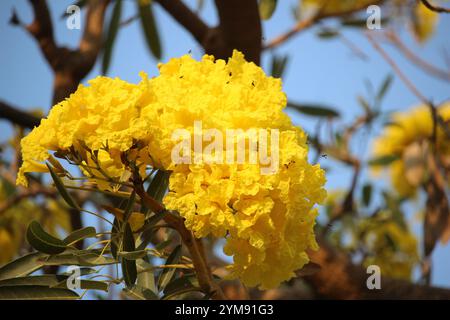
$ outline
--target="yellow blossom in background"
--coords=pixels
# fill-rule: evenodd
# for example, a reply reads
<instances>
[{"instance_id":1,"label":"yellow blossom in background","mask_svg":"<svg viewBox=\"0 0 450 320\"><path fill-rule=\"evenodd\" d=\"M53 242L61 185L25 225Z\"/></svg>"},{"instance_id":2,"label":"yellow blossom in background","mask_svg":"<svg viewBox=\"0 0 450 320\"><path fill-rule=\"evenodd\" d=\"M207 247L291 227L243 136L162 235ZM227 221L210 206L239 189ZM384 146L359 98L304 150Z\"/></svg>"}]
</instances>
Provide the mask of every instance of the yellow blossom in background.
<instances>
[{"instance_id":1,"label":"yellow blossom in background","mask_svg":"<svg viewBox=\"0 0 450 320\"><path fill-rule=\"evenodd\" d=\"M426 148L430 148L429 141L433 134L433 120L429 106L422 105L405 112L399 112L392 115L392 120L385 128L381 135L375 139L373 147L373 157L376 158L387 156L395 156L398 158L390 163L388 167L393 186L400 195L405 196L413 196L425 177L426 163ZM435 151L445 162L450 156L450 140L446 135L441 125L437 125L437 150ZM450 120L450 103L446 103L438 108L437 112L444 122Z\"/></svg>"},{"instance_id":2,"label":"yellow blossom in background","mask_svg":"<svg viewBox=\"0 0 450 320\"><path fill-rule=\"evenodd\" d=\"M17 252L18 248L18 244L11 233L6 229L0 227L0 266L8 262L14 257Z\"/></svg>"},{"instance_id":3,"label":"yellow blossom in background","mask_svg":"<svg viewBox=\"0 0 450 320\"><path fill-rule=\"evenodd\" d=\"M199 62L187 55L159 65L160 75L150 79L145 78L136 86L120 80L99 77L89 82L89 86L81 86L67 99L54 107L47 118L22 141L24 163L19 173L17 183L26 184L24 173L33 171L49 158L49 150L77 161L84 174L95 182L100 189L111 189L116 182L129 181L131 160L138 168L142 178L150 167L171 171L169 190L163 201L168 209L177 211L186 219L185 224L198 238L210 235L226 238L225 253L234 257L234 263L229 266L230 277L239 277L246 285L272 288L294 276L294 272L309 261L306 250L317 248L313 230L316 214L315 206L326 198L324 171L317 165L310 165L307 161L308 150L305 133L293 124L283 110L287 102L280 80L266 76L261 68L245 60L242 53L235 51L228 62L206 55ZM260 164L214 164L210 163L176 164L172 158L172 151L178 142L171 137L176 130L184 128L193 139L195 121L202 121L203 130L213 128L223 133L228 129L259 129L279 131L279 160L274 174L262 174Z\"/></svg>"},{"instance_id":4,"label":"yellow blossom in background","mask_svg":"<svg viewBox=\"0 0 450 320\"><path fill-rule=\"evenodd\" d=\"M412 27L414 34L419 42L424 42L430 38L434 31L439 19L439 14L429 9L420 1L418 1L414 9L412 20Z\"/></svg>"},{"instance_id":5,"label":"yellow blossom in background","mask_svg":"<svg viewBox=\"0 0 450 320\"><path fill-rule=\"evenodd\" d=\"M371 227L366 231L363 241L366 245L370 255L364 259L363 263L366 267L370 265L376 265L380 267L382 275L401 279L410 280L414 266L419 262L419 258L417 250L417 241L414 235L407 230L403 228L393 221L371 223Z\"/></svg>"}]
</instances>

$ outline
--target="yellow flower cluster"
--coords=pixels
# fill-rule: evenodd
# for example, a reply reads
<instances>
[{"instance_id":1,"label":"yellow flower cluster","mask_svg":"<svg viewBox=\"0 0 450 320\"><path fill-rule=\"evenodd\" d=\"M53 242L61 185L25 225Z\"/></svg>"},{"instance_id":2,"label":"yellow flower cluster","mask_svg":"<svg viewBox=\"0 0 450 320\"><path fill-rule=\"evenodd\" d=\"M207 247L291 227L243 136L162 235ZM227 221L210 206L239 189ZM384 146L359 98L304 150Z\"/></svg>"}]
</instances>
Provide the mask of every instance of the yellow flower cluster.
<instances>
[{"instance_id":1,"label":"yellow flower cluster","mask_svg":"<svg viewBox=\"0 0 450 320\"><path fill-rule=\"evenodd\" d=\"M371 254L370 256L366 257L363 263L366 267L370 265L379 265L382 275L401 279L410 280L414 266L418 263L419 259L417 249L417 241L414 235L397 224L392 220L387 222L380 222L373 226L366 232L363 240Z\"/></svg>"},{"instance_id":2,"label":"yellow flower cluster","mask_svg":"<svg viewBox=\"0 0 450 320\"><path fill-rule=\"evenodd\" d=\"M391 123L385 127L384 132L374 141L373 154L375 158L386 156L398 156L398 159L389 164L392 183L399 194L403 196L413 196L422 182L427 165L426 152L425 148L429 147L427 141L433 136L434 124L429 106L421 105L407 112L397 113L393 114ZM449 161L450 153L450 141L447 136L441 125L437 125L436 130L437 153L445 162ZM446 103L437 109L438 114L444 122L450 120L450 103Z\"/></svg>"},{"instance_id":3,"label":"yellow flower cluster","mask_svg":"<svg viewBox=\"0 0 450 320\"><path fill-rule=\"evenodd\" d=\"M199 63L187 55L159 65L160 75L149 80L145 76L137 86L117 79L99 77L89 82L90 86L81 85L70 98L53 107L48 117L22 141L23 165L19 172L18 183L26 184L25 172L41 171L43 161L49 159L49 149L65 155L71 150L79 155L83 172L94 179L100 189L112 188L114 181L128 181L130 169L122 159L132 159L139 169L142 177L146 176L146 168L152 167L171 171L168 194L163 198L167 209L176 210L186 219L186 225L198 238L212 234L217 237L226 237L225 253L234 257L234 262L229 268L232 277L240 277L245 284L265 288L274 287L293 276L295 271L309 261L305 250L317 248L313 228L317 212L313 207L326 198L324 171L317 165L312 166L307 161L308 150L305 133L294 125L282 110L287 103L279 80L266 76L260 67L246 61L240 52L235 51L228 62L205 55ZM194 121L202 121L203 130L213 128L223 132L229 129L252 129L279 130L279 167L275 174L263 175L259 164L224 164L214 163L178 164L173 162L172 151L177 142L171 137L175 130L186 129L194 139Z\"/></svg>"}]
</instances>

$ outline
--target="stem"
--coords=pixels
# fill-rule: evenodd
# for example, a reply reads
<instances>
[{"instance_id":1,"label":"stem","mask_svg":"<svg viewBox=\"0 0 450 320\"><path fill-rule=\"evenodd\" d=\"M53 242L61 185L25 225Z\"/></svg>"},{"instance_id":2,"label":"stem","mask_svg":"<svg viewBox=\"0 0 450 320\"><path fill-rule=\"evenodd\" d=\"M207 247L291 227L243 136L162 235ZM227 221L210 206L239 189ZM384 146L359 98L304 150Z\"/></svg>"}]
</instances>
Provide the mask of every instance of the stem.
<instances>
[{"instance_id":1,"label":"stem","mask_svg":"<svg viewBox=\"0 0 450 320\"><path fill-rule=\"evenodd\" d=\"M164 213L164 221L175 229L180 235L184 244L189 250L196 273L202 291L206 294L210 294L213 299L221 300L226 299L220 287L212 279L211 271L208 266L204 254L201 239L196 239L192 232L185 227L183 219L167 210L157 201L148 195L143 188L142 183L135 183L135 188L136 192L147 207L156 213Z\"/></svg>"}]
</instances>

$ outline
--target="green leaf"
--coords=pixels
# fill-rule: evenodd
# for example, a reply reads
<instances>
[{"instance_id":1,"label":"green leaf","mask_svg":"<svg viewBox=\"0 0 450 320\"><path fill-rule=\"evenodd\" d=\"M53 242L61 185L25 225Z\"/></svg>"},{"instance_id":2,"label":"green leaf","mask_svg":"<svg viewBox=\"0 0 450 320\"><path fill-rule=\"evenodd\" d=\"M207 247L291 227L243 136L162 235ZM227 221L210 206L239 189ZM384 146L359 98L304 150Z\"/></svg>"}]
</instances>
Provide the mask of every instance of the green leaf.
<instances>
[{"instance_id":1,"label":"green leaf","mask_svg":"<svg viewBox=\"0 0 450 320\"><path fill-rule=\"evenodd\" d=\"M74 292L70 290L58 288L50 288L39 286L30 286L27 285L23 286L6 286L0 287L0 299L3 300L70 300L79 299L79 296Z\"/></svg>"},{"instance_id":2,"label":"green leaf","mask_svg":"<svg viewBox=\"0 0 450 320\"><path fill-rule=\"evenodd\" d=\"M362 190L363 200L363 202L366 207L370 205L372 194L372 185L368 183L366 184L365 184Z\"/></svg>"},{"instance_id":3,"label":"green leaf","mask_svg":"<svg viewBox=\"0 0 450 320\"><path fill-rule=\"evenodd\" d=\"M137 276L137 269L135 260L129 260L125 258L121 258L122 266L122 270L124 279L126 284L128 288L132 288L136 282ZM126 251L131 252L135 251L135 242L133 234L129 223L126 223L125 225L123 237L123 250Z\"/></svg>"},{"instance_id":4,"label":"green leaf","mask_svg":"<svg viewBox=\"0 0 450 320\"><path fill-rule=\"evenodd\" d=\"M134 189L125 208L124 213L124 222L127 222L132 212L132 211L135 201L136 195L136 191L135 193Z\"/></svg>"},{"instance_id":5,"label":"green leaf","mask_svg":"<svg viewBox=\"0 0 450 320\"><path fill-rule=\"evenodd\" d=\"M169 181L170 173L169 171L159 170L158 170L155 175L151 181L147 190L147 192L151 197L159 202L162 202L162 200L167 190L168 185Z\"/></svg>"},{"instance_id":6,"label":"green leaf","mask_svg":"<svg viewBox=\"0 0 450 320\"><path fill-rule=\"evenodd\" d=\"M281 78L286 68L287 63L289 58L290 57L286 55L284 56L279 56L273 55L272 60L271 69L271 73L272 77L279 78Z\"/></svg>"},{"instance_id":7,"label":"green leaf","mask_svg":"<svg viewBox=\"0 0 450 320\"><path fill-rule=\"evenodd\" d=\"M120 235L121 221L116 218L115 217L111 231L111 242L110 246L111 248L111 253L114 258L117 259L118 248L118 244Z\"/></svg>"},{"instance_id":8,"label":"green leaf","mask_svg":"<svg viewBox=\"0 0 450 320\"><path fill-rule=\"evenodd\" d=\"M22 277L30 274L38 270L44 266L44 263L41 262L41 260L49 256L39 252L35 252L21 257L7 264L0 268L0 280L18 277Z\"/></svg>"},{"instance_id":9,"label":"green leaf","mask_svg":"<svg viewBox=\"0 0 450 320\"><path fill-rule=\"evenodd\" d=\"M63 240L63 242L67 245L69 245L75 243L79 241L87 238L91 238L95 237L97 233L95 228L93 227L86 227L74 231Z\"/></svg>"},{"instance_id":10,"label":"green leaf","mask_svg":"<svg viewBox=\"0 0 450 320\"><path fill-rule=\"evenodd\" d=\"M298 104L289 102L288 107L292 108L297 111L306 115L317 117L321 117L334 118L338 117L341 115L337 111L332 108L326 107L321 105L309 104Z\"/></svg>"},{"instance_id":11,"label":"green leaf","mask_svg":"<svg viewBox=\"0 0 450 320\"><path fill-rule=\"evenodd\" d=\"M110 63L115 39L119 29L122 9L122 0L116 0L109 25L105 42L102 60L102 74L106 74L109 68Z\"/></svg>"},{"instance_id":12,"label":"green leaf","mask_svg":"<svg viewBox=\"0 0 450 320\"><path fill-rule=\"evenodd\" d=\"M378 92L377 97L376 96L377 101L381 101L387 92L391 85L393 80L393 76L390 74L388 74L384 80Z\"/></svg>"},{"instance_id":13,"label":"green leaf","mask_svg":"<svg viewBox=\"0 0 450 320\"><path fill-rule=\"evenodd\" d=\"M358 96L357 99L359 104L363 109L366 113L366 114L370 114L371 113L371 109L370 105L364 97L360 96Z\"/></svg>"},{"instance_id":14,"label":"green leaf","mask_svg":"<svg viewBox=\"0 0 450 320\"><path fill-rule=\"evenodd\" d=\"M397 160L401 158L397 155L384 155L386 156L382 156L369 160L368 164L371 166L384 166L388 165Z\"/></svg>"},{"instance_id":15,"label":"green leaf","mask_svg":"<svg viewBox=\"0 0 450 320\"><path fill-rule=\"evenodd\" d=\"M143 260L138 260L137 263L138 274L137 279L137 284L143 289L142 292L145 297L146 295L145 290L150 290L156 298L157 300L158 298L157 294L158 292L155 282L155 279L153 266L149 263Z\"/></svg>"},{"instance_id":16,"label":"green leaf","mask_svg":"<svg viewBox=\"0 0 450 320\"><path fill-rule=\"evenodd\" d=\"M176 270L176 268L165 268L162 272L159 278L158 285L159 289L164 289L167 284L169 283L173 276ZM171 253L167 259L166 261L166 265L170 265L178 263L181 257L181 252L182 246L178 245Z\"/></svg>"},{"instance_id":17,"label":"green leaf","mask_svg":"<svg viewBox=\"0 0 450 320\"><path fill-rule=\"evenodd\" d=\"M126 252L128 251L123 251L118 254L118 256L124 258L128 260L136 260L144 257L147 255L147 251L145 250L136 250L138 251Z\"/></svg>"},{"instance_id":18,"label":"green leaf","mask_svg":"<svg viewBox=\"0 0 450 320\"><path fill-rule=\"evenodd\" d=\"M80 289L85 290L100 290L106 292L108 292L108 284L102 281L88 280L84 279L80 280ZM53 288L60 288L67 289L67 279L65 279L60 282L51 287Z\"/></svg>"},{"instance_id":19,"label":"green leaf","mask_svg":"<svg viewBox=\"0 0 450 320\"><path fill-rule=\"evenodd\" d=\"M62 288L67 289L67 283L68 275L40 275L36 276L20 277L16 278L1 280L0 283L0 287L4 287L6 286L10 287L15 286L38 286L43 287ZM88 280L82 279L80 282L80 289L86 289L108 291L108 286L105 282L99 281Z\"/></svg>"},{"instance_id":20,"label":"green leaf","mask_svg":"<svg viewBox=\"0 0 450 320\"><path fill-rule=\"evenodd\" d=\"M338 30L335 30L327 28L326 29L322 29L318 31L316 35L321 38L324 39L331 39L339 36L340 34Z\"/></svg>"},{"instance_id":21,"label":"green leaf","mask_svg":"<svg viewBox=\"0 0 450 320\"><path fill-rule=\"evenodd\" d=\"M142 29L143 30L146 42L153 56L157 59L161 59L162 53L161 45L159 35L153 13L151 4L142 5L137 1L138 8Z\"/></svg>"},{"instance_id":22,"label":"green leaf","mask_svg":"<svg viewBox=\"0 0 450 320\"><path fill-rule=\"evenodd\" d=\"M32 221L29 225L27 231L27 240L32 247L38 251L49 254L58 254L64 252L66 249L66 245L62 240L58 239L47 233L37 221Z\"/></svg>"},{"instance_id":23,"label":"green leaf","mask_svg":"<svg viewBox=\"0 0 450 320\"><path fill-rule=\"evenodd\" d=\"M95 266L108 265L118 263L115 259L105 256L101 256L99 250L75 250L72 252L67 252L57 255L53 255L47 258L43 262L44 265L73 265L91 267Z\"/></svg>"},{"instance_id":24,"label":"green leaf","mask_svg":"<svg viewBox=\"0 0 450 320\"><path fill-rule=\"evenodd\" d=\"M71 196L65 187L62 181L59 176L55 173L51 166L47 163L46 163L52 178L58 191L69 206L76 209L80 209L78 205Z\"/></svg>"},{"instance_id":25,"label":"green leaf","mask_svg":"<svg viewBox=\"0 0 450 320\"><path fill-rule=\"evenodd\" d=\"M162 299L165 300L174 298L175 296L189 292L197 291L201 291L199 285L198 280L195 274L189 274L191 275L186 275L182 277L175 279L169 283L167 285L164 290L164 295Z\"/></svg>"},{"instance_id":26,"label":"green leaf","mask_svg":"<svg viewBox=\"0 0 450 320\"><path fill-rule=\"evenodd\" d=\"M270 18L273 14L276 8L277 2L277 0L260 0L259 3L259 11L261 19L266 20Z\"/></svg>"}]
</instances>

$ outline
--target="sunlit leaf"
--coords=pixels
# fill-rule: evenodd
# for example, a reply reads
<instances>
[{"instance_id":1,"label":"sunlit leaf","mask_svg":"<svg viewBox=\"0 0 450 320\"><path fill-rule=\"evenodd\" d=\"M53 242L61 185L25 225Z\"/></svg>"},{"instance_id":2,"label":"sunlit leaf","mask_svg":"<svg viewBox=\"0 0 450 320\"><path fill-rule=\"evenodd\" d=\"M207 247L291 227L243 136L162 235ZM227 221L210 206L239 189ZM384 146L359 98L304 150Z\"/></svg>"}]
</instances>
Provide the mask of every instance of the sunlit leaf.
<instances>
[{"instance_id":1,"label":"sunlit leaf","mask_svg":"<svg viewBox=\"0 0 450 320\"><path fill-rule=\"evenodd\" d=\"M71 207L79 210L79 206L68 192L59 176L55 173L52 167L47 163L46 163L52 178L58 191L69 206Z\"/></svg>"},{"instance_id":2,"label":"sunlit leaf","mask_svg":"<svg viewBox=\"0 0 450 320\"><path fill-rule=\"evenodd\" d=\"M384 155L386 156L382 156L369 160L368 164L371 166L386 166L399 159L401 158L397 155Z\"/></svg>"},{"instance_id":3,"label":"sunlit leaf","mask_svg":"<svg viewBox=\"0 0 450 320\"><path fill-rule=\"evenodd\" d=\"M304 114L309 116L320 117L335 118L340 116L339 112L332 108L321 105L309 104L300 104L289 102L288 107L292 108L297 111Z\"/></svg>"},{"instance_id":4,"label":"sunlit leaf","mask_svg":"<svg viewBox=\"0 0 450 320\"><path fill-rule=\"evenodd\" d=\"M63 242L67 245L74 243L87 238L92 238L96 236L96 229L93 227L86 227L74 231L63 240Z\"/></svg>"},{"instance_id":5,"label":"sunlit leaf","mask_svg":"<svg viewBox=\"0 0 450 320\"><path fill-rule=\"evenodd\" d=\"M21 257L7 264L0 268L0 280L8 279L18 277L22 277L30 274L38 270L44 266L44 264L41 260L49 256L45 254L40 252L36 252Z\"/></svg>"},{"instance_id":6,"label":"sunlit leaf","mask_svg":"<svg viewBox=\"0 0 450 320\"><path fill-rule=\"evenodd\" d=\"M39 286L27 286L6 286L0 287L0 299L3 300L70 300L79 299L79 297L76 293L72 291L67 289L55 288L50 288Z\"/></svg>"},{"instance_id":7,"label":"sunlit leaf","mask_svg":"<svg viewBox=\"0 0 450 320\"><path fill-rule=\"evenodd\" d=\"M259 3L259 11L261 19L266 20L268 20L273 14L276 8L277 2L277 0L260 0Z\"/></svg>"}]
</instances>

